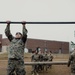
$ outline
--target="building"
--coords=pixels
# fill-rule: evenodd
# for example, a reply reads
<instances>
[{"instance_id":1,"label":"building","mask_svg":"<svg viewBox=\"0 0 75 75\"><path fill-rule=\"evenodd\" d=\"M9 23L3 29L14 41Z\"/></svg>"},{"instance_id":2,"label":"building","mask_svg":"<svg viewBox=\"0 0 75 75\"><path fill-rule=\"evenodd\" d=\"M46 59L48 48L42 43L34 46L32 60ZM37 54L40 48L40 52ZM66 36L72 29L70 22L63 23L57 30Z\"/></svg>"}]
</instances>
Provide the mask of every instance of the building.
<instances>
[{"instance_id":1,"label":"building","mask_svg":"<svg viewBox=\"0 0 75 75\"><path fill-rule=\"evenodd\" d=\"M49 52L50 51L52 51L54 53L69 53L69 42L56 41L46 40L32 39L28 39L26 45L26 49L27 47L30 52L33 50L36 50L37 47L40 47L43 52L46 50Z\"/></svg>"},{"instance_id":2,"label":"building","mask_svg":"<svg viewBox=\"0 0 75 75\"><path fill-rule=\"evenodd\" d=\"M57 41L48 40L34 39L28 38L27 42L26 42L25 46L28 50L30 52L34 51L34 49L35 51L37 47L41 47L40 48L42 51L43 53L46 49L48 52L51 51L54 53L65 53L63 54L69 53L69 42ZM3 38L5 39L2 39L2 44L3 48L1 49L6 50L6 48L9 44L10 43L8 39L7 38Z\"/></svg>"}]
</instances>

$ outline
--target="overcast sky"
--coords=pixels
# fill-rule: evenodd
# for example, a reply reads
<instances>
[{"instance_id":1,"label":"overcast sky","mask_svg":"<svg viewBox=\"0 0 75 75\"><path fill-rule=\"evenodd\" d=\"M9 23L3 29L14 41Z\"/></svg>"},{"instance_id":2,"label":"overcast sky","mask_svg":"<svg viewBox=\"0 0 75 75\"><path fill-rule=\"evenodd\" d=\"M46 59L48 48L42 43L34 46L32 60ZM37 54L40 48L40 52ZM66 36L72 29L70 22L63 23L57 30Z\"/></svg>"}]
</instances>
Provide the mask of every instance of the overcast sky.
<instances>
[{"instance_id":1,"label":"overcast sky","mask_svg":"<svg viewBox=\"0 0 75 75\"><path fill-rule=\"evenodd\" d=\"M8 21L6 20L15 21L38 21L36 22L41 21L50 21L48 22L57 21L55 22L60 21L74 21L75 23L75 0L0 0L0 21ZM27 23L26 27L28 30L28 38L42 39L51 40L64 41L68 41L68 42L72 41L75 42L74 32L75 28L75 24L71 25L30 25L32 24L28 25ZM21 32L22 30L22 25L11 25L11 31L14 36L16 32L19 31ZM0 34L3 34L3 38L5 38L6 37L4 33L4 32L6 25L5 23L4 25L0 25Z\"/></svg>"}]
</instances>

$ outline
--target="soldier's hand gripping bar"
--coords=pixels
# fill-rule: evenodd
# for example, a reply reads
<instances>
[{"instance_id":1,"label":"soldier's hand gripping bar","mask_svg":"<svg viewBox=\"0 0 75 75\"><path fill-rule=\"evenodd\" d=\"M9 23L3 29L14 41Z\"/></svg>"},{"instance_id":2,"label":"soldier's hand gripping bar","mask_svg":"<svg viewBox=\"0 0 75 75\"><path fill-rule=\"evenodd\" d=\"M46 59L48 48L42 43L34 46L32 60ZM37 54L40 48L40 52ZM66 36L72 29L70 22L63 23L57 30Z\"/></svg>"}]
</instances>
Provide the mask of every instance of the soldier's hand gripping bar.
<instances>
[{"instance_id":1,"label":"soldier's hand gripping bar","mask_svg":"<svg viewBox=\"0 0 75 75\"><path fill-rule=\"evenodd\" d=\"M26 22L25 20L26 24L75 24L75 22ZM10 24L22 24L24 22L16 22L10 21ZM0 21L0 24L6 24L8 22L2 21Z\"/></svg>"}]
</instances>

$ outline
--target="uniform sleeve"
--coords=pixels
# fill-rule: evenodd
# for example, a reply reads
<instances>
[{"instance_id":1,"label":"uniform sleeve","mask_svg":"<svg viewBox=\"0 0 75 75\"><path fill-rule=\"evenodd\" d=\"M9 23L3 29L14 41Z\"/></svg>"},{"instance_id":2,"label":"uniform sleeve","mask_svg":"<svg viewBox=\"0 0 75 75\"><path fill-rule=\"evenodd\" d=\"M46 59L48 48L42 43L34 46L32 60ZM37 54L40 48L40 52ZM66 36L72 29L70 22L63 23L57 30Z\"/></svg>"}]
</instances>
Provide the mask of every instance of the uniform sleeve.
<instances>
[{"instance_id":1,"label":"uniform sleeve","mask_svg":"<svg viewBox=\"0 0 75 75\"><path fill-rule=\"evenodd\" d=\"M5 30L5 34L8 38L10 42L13 38L14 38L10 32L10 25L7 25L6 29Z\"/></svg>"},{"instance_id":2,"label":"uniform sleeve","mask_svg":"<svg viewBox=\"0 0 75 75\"><path fill-rule=\"evenodd\" d=\"M23 34L22 39L24 43L26 42L27 38L27 32L28 32L24 25L23 26L23 32L22 30Z\"/></svg>"}]
</instances>

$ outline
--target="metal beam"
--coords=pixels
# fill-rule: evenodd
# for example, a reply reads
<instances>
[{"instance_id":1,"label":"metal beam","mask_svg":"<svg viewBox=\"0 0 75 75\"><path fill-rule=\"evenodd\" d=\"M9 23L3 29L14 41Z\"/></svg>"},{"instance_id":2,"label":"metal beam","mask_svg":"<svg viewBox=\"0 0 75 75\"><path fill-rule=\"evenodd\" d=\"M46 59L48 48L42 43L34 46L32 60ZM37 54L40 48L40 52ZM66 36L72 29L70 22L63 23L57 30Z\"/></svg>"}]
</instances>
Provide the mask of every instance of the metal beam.
<instances>
[{"instance_id":1,"label":"metal beam","mask_svg":"<svg viewBox=\"0 0 75 75\"><path fill-rule=\"evenodd\" d=\"M67 65L68 63L68 61L54 61L52 62L25 62L25 65L35 65L39 64L37 65L41 64L46 65L46 64L59 65Z\"/></svg>"},{"instance_id":2,"label":"metal beam","mask_svg":"<svg viewBox=\"0 0 75 75\"><path fill-rule=\"evenodd\" d=\"M26 24L75 24L75 22L26 22ZM14 24L22 24L22 22L12 22L12 21L9 23ZM2 21L0 21L0 24L6 24L8 22Z\"/></svg>"}]
</instances>

